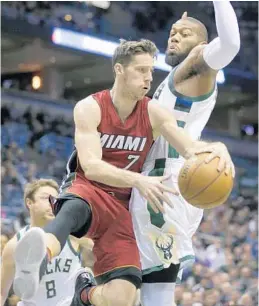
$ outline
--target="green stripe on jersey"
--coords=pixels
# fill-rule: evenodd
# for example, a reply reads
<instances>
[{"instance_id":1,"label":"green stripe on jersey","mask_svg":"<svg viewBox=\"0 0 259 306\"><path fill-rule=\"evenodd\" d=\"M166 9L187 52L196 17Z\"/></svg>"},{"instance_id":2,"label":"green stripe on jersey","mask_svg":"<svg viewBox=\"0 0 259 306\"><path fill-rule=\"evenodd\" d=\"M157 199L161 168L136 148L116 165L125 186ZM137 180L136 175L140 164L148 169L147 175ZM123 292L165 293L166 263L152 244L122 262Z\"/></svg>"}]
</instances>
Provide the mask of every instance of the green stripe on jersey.
<instances>
[{"instance_id":1,"label":"green stripe on jersey","mask_svg":"<svg viewBox=\"0 0 259 306\"><path fill-rule=\"evenodd\" d=\"M179 154L169 143L168 146L169 144L168 151L168 158L177 158L175 159L179 158ZM184 127L186 123L183 121L177 120L177 125L182 128L184 128Z\"/></svg>"},{"instance_id":2,"label":"green stripe on jersey","mask_svg":"<svg viewBox=\"0 0 259 306\"><path fill-rule=\"evenodd\" d=\"M158 213L154 212L154 211L148 203L147 207L150 215L151 224L159 228L161 228L165 223L165 221L162 213L160 212ZM157 159L155 163L155 165L154 169L149 172L149 176L162 176L164 175L165 163L166 159Z\"/></svg>"}]
</instances>

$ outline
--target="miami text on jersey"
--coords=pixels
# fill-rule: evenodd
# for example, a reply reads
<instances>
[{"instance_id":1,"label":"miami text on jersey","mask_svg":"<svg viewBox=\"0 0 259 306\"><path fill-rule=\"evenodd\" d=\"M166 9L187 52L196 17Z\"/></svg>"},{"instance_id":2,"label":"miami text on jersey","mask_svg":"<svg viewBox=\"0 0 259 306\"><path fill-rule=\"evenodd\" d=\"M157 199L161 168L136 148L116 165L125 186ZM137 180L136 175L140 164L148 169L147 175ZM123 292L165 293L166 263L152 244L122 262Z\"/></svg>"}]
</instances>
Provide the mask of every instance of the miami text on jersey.
<instances>
[{"instance_id":1,"label":"miami text on jersey","mask_svg":"<svg viewBox=\"0 0 259 306\"><path fill-rule=\"evenodd\" d=\"M146 143L147 139L146 137L128 136L121 135L105 134L101 133L100 135L101 139L101 144L103 148L111 149L115 149L133 151L143 151L144 147Z\"/></svg>"}]
</instances>

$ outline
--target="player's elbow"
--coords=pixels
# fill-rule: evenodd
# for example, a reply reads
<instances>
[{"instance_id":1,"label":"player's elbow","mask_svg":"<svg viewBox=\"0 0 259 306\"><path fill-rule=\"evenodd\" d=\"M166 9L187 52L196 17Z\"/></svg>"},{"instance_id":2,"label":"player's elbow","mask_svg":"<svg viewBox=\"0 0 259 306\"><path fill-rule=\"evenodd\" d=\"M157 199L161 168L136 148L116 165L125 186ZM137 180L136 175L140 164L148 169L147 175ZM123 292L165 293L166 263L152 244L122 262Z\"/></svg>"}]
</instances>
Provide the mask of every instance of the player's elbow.
<instances>
[{"instance_id":1,"label":"player's elbow","mask_svg":"<svg viewBox=\"0 0 259 306\"><path fill-rule=\"evenodd\" d=\"M237 37L236 38L229 41L228 43L229 53L230 51L233 55L233 57L237 55L240 49L240 38L239 36Z\"/></svg>"},{"instance_id":2,"label":"player's elbow","mask_svg":"<svg viewBox=\"0 0 259 306\"><path fill-rule=\"evenodd\" d=\"M82 164L82 168L84 172L85 177L90 180L95 180L98 175L99 174L101 169L100 166L100 160L93 158Z\"/></svg>"}]
</instances>

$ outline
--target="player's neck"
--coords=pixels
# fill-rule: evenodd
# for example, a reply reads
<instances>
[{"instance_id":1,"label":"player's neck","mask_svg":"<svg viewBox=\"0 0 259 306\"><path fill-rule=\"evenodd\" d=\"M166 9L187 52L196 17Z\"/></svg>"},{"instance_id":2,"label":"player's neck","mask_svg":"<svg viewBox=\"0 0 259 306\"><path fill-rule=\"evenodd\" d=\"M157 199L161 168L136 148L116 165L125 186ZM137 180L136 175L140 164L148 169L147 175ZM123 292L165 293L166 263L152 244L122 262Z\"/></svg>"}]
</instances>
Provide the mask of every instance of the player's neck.
<instances>
[{"instance_id":1,"label":"player's neck","mask_svg":"<svg viewBox=\"0 0 259 306\"><path fill-rule=\"evenodd\" d=\"M118 114L123 120L127 118L132 112L136 106L137 100L133 98L130 94L128 94L122 86L118 86L115 81L113 88L111 90L111 95L112 101L116 109Z\"/></svg>"},{"instance_id":2,"label":"player's neck","mask_svg":"<svg viewBox=\"0 0 259 306\"><path fill-rule=\"evenodd\" d=\"M46 220L39 219L31 217L30 226L31 227L39 227L43 228L47 223Z\"/></svg>"}]
</instances>

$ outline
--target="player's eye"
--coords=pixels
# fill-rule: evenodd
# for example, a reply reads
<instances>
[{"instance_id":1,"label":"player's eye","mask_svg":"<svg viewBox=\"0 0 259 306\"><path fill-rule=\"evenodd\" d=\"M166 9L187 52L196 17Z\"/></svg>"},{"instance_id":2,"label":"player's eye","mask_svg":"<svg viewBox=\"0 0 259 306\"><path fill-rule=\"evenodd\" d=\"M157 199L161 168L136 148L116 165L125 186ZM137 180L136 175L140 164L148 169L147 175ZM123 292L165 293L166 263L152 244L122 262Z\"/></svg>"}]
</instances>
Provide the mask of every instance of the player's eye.
<instances>
[{"instance_id":1,"label":"player's eye","mask_svg":"<svg viewBox=\"0 0 259 306\"><path fill-rule=\"evenodd\" d=\"M146 71L146 69L142 67L142 68L137 69L142 73L145 73Z\"/></svg>"},{"instance_id":2,"label":"player's eye","mask_svg":"<svg viewBox=\"0 0 259 306\"><path fill-rule=\"evenodd\" d=\"M188 32L183 32L182 36L185 37L191 36L190 35L190 33Z\"/></svg>"}]
</instances>

